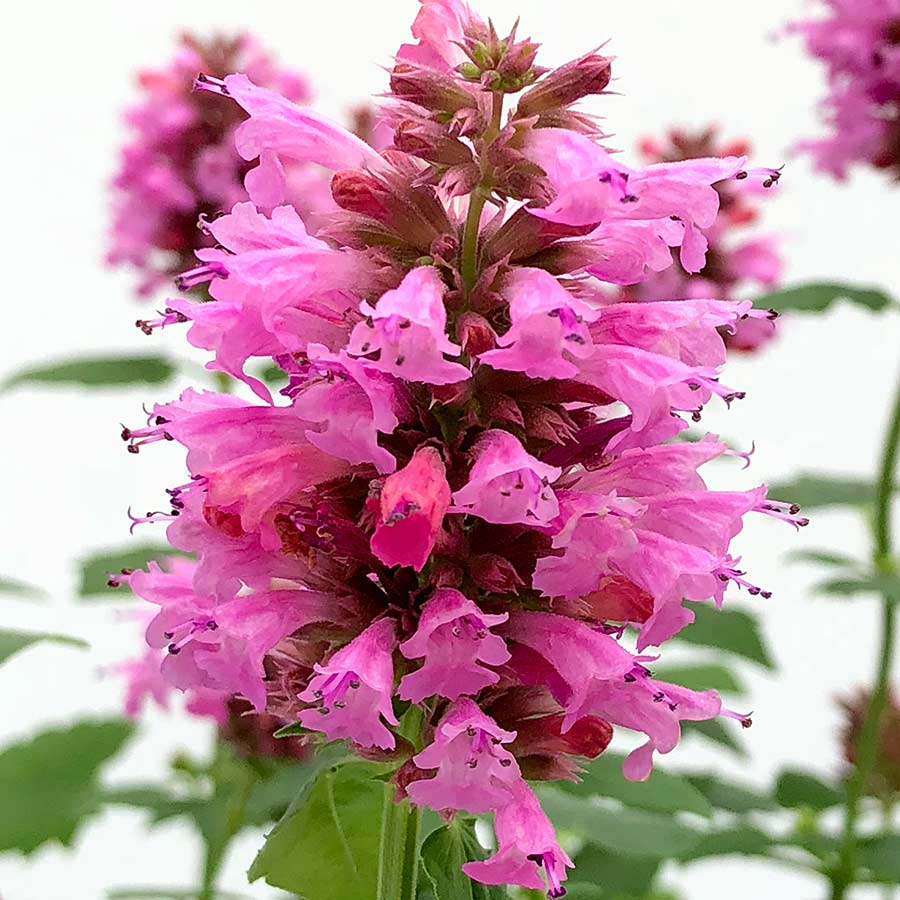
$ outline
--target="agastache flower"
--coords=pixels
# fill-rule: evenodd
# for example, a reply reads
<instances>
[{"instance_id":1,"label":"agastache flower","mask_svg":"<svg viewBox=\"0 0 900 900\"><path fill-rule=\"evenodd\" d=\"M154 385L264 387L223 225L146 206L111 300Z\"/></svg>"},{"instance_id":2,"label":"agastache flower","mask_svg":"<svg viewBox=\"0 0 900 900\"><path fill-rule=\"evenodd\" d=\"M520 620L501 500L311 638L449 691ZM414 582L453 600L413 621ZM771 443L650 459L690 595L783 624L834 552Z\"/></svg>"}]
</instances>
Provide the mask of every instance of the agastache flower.
<instances>
[{"instance_id":1,"label":"agastache flower","mask_svg":"<svg viewBox=\"0 0 900 900\"><path fill-rule=\"evenodd\" d=\"M416 805L427 805L435 809L466 810L474 814L483 813L505 805L513 799L513 787L522 779L513 755L503 745L515 740L515 733L503 730L470 699L462 698L451 705L436 728L434 741L412 759L420 769L437 769L437 774L432 778L414 781L406 791Z\"/></svg>"},{"instance_id":2,"label":"agastache flower","mask_svg":"<svg viewBox=\"0 0 900 900\"><path fill-rule=\"evenodd\" d=\"M768 192L748 175L746 179L733 179L716 182L715 188L719 196L719 213L713 226L705 232L709 244L705 265L694 275L677 263L623 291L624 298L630 300L670 300L676 298L716 298L724 300L746 295L753 290L773 291L782 277L783 263L777 235L767 234L744 237L746 229L759 219L758 199ZM647 162L662 163L687 160L696 155L747 154L750 146L744 141L724 145L718 141L713 127L693 133L673 129L664 143L647 138L641 144L642 153ZM724 340L731 348L750 351L758 349L775 335L774 312L747 309L735 322L719 325Z\"/></svg>"},{"instance_id":3,"label":"agastache flower","mask_svg":"<svg viewBox=\"0 0 900 900\"><path fill-rule=\"evenodd\" d=\"M324 665L316 664L315 675L299 698L315 706L301 713L300 722L306 728L324 732L330 740L347 737L360 746L393 749L396 743L394 735L383 724L398 725L390 701L393 679L392 651L396 645L395 624L389 619L383 619L370 626L349 644L336 652Z\"/></svg>"},{"instance_id":4,"label":"agastache flower","mask_svg":"<svg viewBox=\"0 0 900 900\"><path fill-rule=\"evenodd\" d=\"M802 142L799 148L810 153L819 169L843 180L852 164L861 163L889 171L895 179L900 175L900 26L900 7L892 0L872 0L860 4L845 0L825 0L820 6L824 15L818 18L790 23L785 31L800 34L810 55L819 59L826 67L829 92L823 103L827 133L824 137Z\"/></svg>"},{"instance_id":5,"label":"agastache flower","mask_svg":"<svg viewBox=\"0 0 900 900\"><path fill-rule=\"evenodd\" d=\"M524 781L517 785L513 800L498 809L495 816L495 829L500 849L486 861L465 863L462 870L473 880L486 884L514 884L536 890L546 890L549 898L562 898L566 892L561 883L567 879L567 869L575 865L557 842L553 826L542 810L538 799Z\"/></svg>"},{"instance_id":6,"label":"agastache flower","mask_svg":"<svg viewBox=\"0 0 900 900\"><path fill-rule=\"evenodd\" d=\"M558 503L550 484L560 476L560 470L542 463L527 453L521 443L508 432L496 429L484 432L473 450L475 460L470 471L467 484L452 495L456 511L464 510L489 522L534 524L547 523L558 514Z\"/></svg>"},{"instance_id":7,"label":"agastache flower","mask_svg":"<svg viewBox=\"0 0 900 900\"><path fill-rule=\"evenodd\" d=\"M597 122L577 109L578 99L605 91L612 63L594 52L549 72L537 62L538 44L484 22L460 0L422 0L413 44L402 47L392 71L384 117L395 143L379 153L336 125L239 75L199 79L206 98L250 114L235 134L241 154L261 163L247 175L251 199L207 226L221 247L201 251L182 284L202 286L211 302L170 299L149 332L188 320L190 342L215 354L210 366L246 381L263 403L193 391L150 409L146 425L122 432L132 452L184 445L191 477L167 491L171 509L134 519L167 522L171 544L197 556L196 568L167 594L150 636L167 674L186 690L218 690L244 696L259 713L295 722L383 762L399 796L444 811L494 812L499 849L489 860L464 866L473 879L562 893L569 861L524 779L576 779L582 761L602 753L618 726L645 736L626 764L626 777L646 778L655 754L674 751L684 719L737 718L713 692L696 693L653 679L643 648L660 645L693 620L692 603L722 604L730 587L763 597L732 546L746 515L755 511L800 527L805 522L793 504L768 499L766 488L708 490L697 469L712 458L740 454L712 436L694 443L670 441L716 397L728 405L745 394L723 381L724 333L758 316L749 301L692 296L636 303L621 290L674 267L674 248L686 273L703 269L726 185L763 191L780 172L748 165L744 152L632 166L606 151ZM288 164L330 168L332 201L314 234L304 214L279 204ZM272 358L284 385L276 394L247 368L253 358Z\"/></svg>"},{"instance_id":8,"label":"agastache flower","mask_svg":"<svg viewBox=\"0 0 900 900\"><path fill-rule=\"evenodd\" d=\"M441 385L461 381L471 376L467 366L445 360L444 355L459 356L462 348L449 340L446 331L445 286L434 267L420 267L409 273L398 288L383 295L374 306L363 303L360 311L368 318L356 326L350 338L349 351L352 355L368 357L370 353L378 355L368 362L372 368L412 381Z\"/></svg>"},{"instance_id":9,"label":"agastache flower","mask_svg":"<svg viewBox=\"0 0 900 900\"><path fill-rule=\"evenodd\" d=\"M408 659L425 658L422 667L403 677L397 694L403 699L420 702L427 697L437 695L453 700L464 694L476 694L482 689L499 681L499 675L485 665L500 666L511 658L503 639L489 630L508 620L508 613L486 614L474 602L455 589L438 589L425 605L414 635L400 645L400 652Z\"/></svg>"},{"instance_id":10,"label":"agastache flower","mask_svg":"<svg viewBox=\"0 0 900 900\"><path fill-rule=\"evenodd\" d=\"M279 67L248 34L203 41L189 35L182 38L176 57L164 68L140 72L141 101L129 109L125 118L133 133L122 152L121 166L113 183L114 203L109 262L115 265L129 264L140 272L139 295L151 294L176 272L194 268L194 251L214 243L198 225L200 219L230 208L247 196L241 183L246 166L234 149L234 135L244 116L236 105L231 112L207 94L192 93L194 79L201 70L219 76L238 69L247 72L251 77L295 101L308 101L311 92L305 77Z\"/></svg>"},{"instance_id":11,"label":"agastache flower","mask_svg":"<svg viewBox=\"0 0 900 900\"><path fill-rule=\"evenodd\" d=\"M372 551L386 565L408 565L420 572L428 559L440 533L444 516L450 505L451 495L446 479L446 472L439 451L432 447L418 448L408 465L385 480L379 499L379 520L371 540Z\"/></svg>"}]
</instances>

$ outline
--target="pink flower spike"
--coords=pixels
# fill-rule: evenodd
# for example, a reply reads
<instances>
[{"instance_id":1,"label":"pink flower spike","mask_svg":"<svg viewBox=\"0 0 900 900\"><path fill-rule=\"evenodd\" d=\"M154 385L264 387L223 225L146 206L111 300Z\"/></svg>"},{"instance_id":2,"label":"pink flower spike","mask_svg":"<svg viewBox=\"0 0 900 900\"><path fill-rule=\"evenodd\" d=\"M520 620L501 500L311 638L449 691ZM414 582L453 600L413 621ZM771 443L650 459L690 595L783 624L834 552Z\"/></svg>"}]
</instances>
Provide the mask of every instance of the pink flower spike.
<instances>
[{"instance_id":1,"label":"pink flower spike","mask_svg":"<svg viewBox=\"0 0 900 900\"><path fill-rule=\"evenodd\" d=\"M367 319L354 327L347 352L353 356L364 356L378 352L379 357L365 362L373 368L406 380L438 385L454 383L468 379L472 373L466 366L445 360L444 355L458 356L463 348L449 340L446 331L447 318L444 303L445 285L434 266L423 266L412 270L403 280L399 287L384 294L373 307L364 302L360 308Z\"/></svg>"},{"instance_id":2,"label":"pink flower spike","mask_svg":"<svg viewBox=\"0 0 900 900\"><path fill-rule=\"evenodd\" d=\"M364 747L378 747L387 751L396 746L395 736L383 725L382 719L391 725L399 724L392 710L393 674L392 652L396 646L395 625L393 620L384 618L372 624L349 644L334 653L325 665L315 665L316 674L298 699L317 704L316 708L303 711L298 719L303 727L324 732L330 740L346 738Z\"/></svg>"},{"instance_id":3,"label":"pink flower spike","mask_svg":"<svg viewBox=\"0 0 900 900\"><path fill-rule=\"evenodd\" d=\"M518 523L532 525L547 524L558 515L559 505L550 484L559 478L562 470L542 463L526 452L519 441L510 433L499 429L489 429L482 434L473 450L476 460L470 471L467 484L452 495L455 507L452 511L475 515L487 521L500 524L513 524Z\"/></svg>"},{"instance_id":4,"label":"pink flower spike","mask_svg":"<svg viewBox=\"0 0 900 900\"><path fill-rule=\"evenodd\" d=\"M512 802L514 786L521 782L521 773L513 755L501 745L514 741L516 733L503 730L469 698L461 698L451 705L436 728L434 741L412 759L420 769L437 769L436 777L412 782L406 790L415 805L426 805L436 810L450 809L467 811L473 814L484 813Z\"/></svg>"},{"instance_id":5,"label":"pink flower spike","mask_svg":"<svg viewBox=\"0 0 900 900\"><path fill-rule=\"evenodd\" d=\"M444 465L439 450L425 445L417 449L407 466L387 478L381 491L380 502L380 518L371 542L372 552L387 566L411 566L420 572L427 561L441 530L444 516L450 505L451 496Z\"/></svg>"},{"instance_id":6,"label":"pink flower spike","mask_svg":"<svg viewBox=\"0 0 900 900\"><path fill-rule=\"evenodd\" d=\"M520 268L512 271L503 281L501 292L509 304L511 327L498 341L499 348L480 354L479 360L496 369L524 372L531 378L571 378L578 374L578 365L572 360L585 357L591 353L592 341L586 323L600 317L600 310L595 310L569 292L549 272L532 268Z\"/></svg>"},{"instance_id":7,"label":"pink flower spike","mask_svg":"<svg viewBox=\"0 0 900 900\"><path fill-rule=\"evenodd\" d=\"M408 659L425 658L424 666L401 679L398 694L403 699L418 703L428 697L436 695L454 700L464 694L476 694L480 689L499 682L499 675L479 663L495 666L505 664L511 657L502 638L491 633L489 629L508 621L508 613L492 615L483 613L477 604L458 591L450 588L437 590L426 604L413 637L401 644L399 650Z\"/></svg>"},{"instance_id":8,"label":"pink flower spike","mask_svg":"<svg viewBox=\"0 0 900 900\"><path fill-rule=\"evenodd\" d=\"M562 898L566 893L561 883L567 879L566 869L575 865L558 843L552 824L541 808L537 798L525 782L521 781L516 785L514 799L496 811L494 826L499 847L498 851L487 860L467 863L462 866L463 872L475 881L492 885L515 884L534 890L547 890L548 898Z\"/></svg>"}]
</instances>

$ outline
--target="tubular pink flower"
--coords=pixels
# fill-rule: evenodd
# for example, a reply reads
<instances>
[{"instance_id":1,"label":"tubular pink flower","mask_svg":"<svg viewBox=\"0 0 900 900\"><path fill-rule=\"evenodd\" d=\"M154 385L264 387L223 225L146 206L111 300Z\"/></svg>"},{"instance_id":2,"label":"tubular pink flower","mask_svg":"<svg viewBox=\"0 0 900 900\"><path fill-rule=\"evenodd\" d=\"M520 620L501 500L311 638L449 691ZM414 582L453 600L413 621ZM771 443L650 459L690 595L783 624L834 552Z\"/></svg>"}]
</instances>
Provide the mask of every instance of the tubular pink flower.
<instances>
[{"instance_id":1,"label":"tubular pink flower","mask_svg":"<svg viewBox=\"0 0 900 900\"><path fill-rule=\"evenodd\" d=\"M398 50L397 59L448 72L468 58L457 44L462 40L465 31L473 25L484 27L482 21L463 0L419 0L421 7L416 16L411 29L413 36L418 39L418 44L404 44Z\"/></svg>"},{"instance_id":2,"label":"tubular pink flower","mask_svg":"<svg viewBox=\"0 0 900 900\"><path fill-rule=\"evenodd\" d=\"M566 733L586 712L594 686L621 679L631 671L634 665L634 657L607 634L591 629L588 625L565 616L541 612L519 611L511 614L508 622L501 630L506 638L528 648L545 659L558 674L565 689L559 700L566 710L561 732Z\"/></svg>"},{"instance_id":3,"label":"tubular pink flower","mask_svg":"<svg viewBox=\"0 0 900 900\"><path fill-rule=\"evenodd\" d=\"M313 344L308 348L312 367L308 375L293 390L295 411L310 422L319 423L320 430L308 430L306 436L310 443L324 451L354 464L371 463L382 473L392 472L396 467L396 461L390 453L378 445L378 433L392 433L399 421L396 414L398 402L392 379L342 351L337 354L330 353L324 346Z\"/></svg>"},{"instance_id":4,"label":"tubular pink flower","mask_svg":"<svg viewBox=\"0 0 900 900\"><path fill-rule=\"evenodd\" d=\"M371 540L372 551L386 566L405 565L421 571L430 555L440 532L445 514L450 505L451 496L444 465L439 452L435 448L426 446L418 449L407 466L387 478L381 491L379 520Z\"/></svg>"},{"instance_id":5,"label":"tubular pink flower","mask_svg":"<svg viewBox=\"0 0 900 900\"><path fill-rule=\"evenodd\" d=\"M561 883L567 879L566 869L575 865L557 842L553 826L542 810L537 798L524 781L517 785L513 801L497 809L494 826L499 846L498 851L487 860L467 863L461 868L473 880L486 884L515 884L534 890L546 890L549 898L559 898L566 895Z\"/></svg>"},{"instance_id":6,"label":"tubular pink flower","mask_svg":"<svg viewBox=\"0 0 900 900\"><path fill-rule=\"evenodd\" d=\"M461 347L448 339L446 332L447 315L444 304L445 286L434 267L424 266L412 270L397 289L385 293L373 307L364 302L360 308L367 319L355 326L348 347L350 355L367 357L376 352L377 358L368 360L368 366L406 380L438 385L458 382L469 378L471 373L466 366L445 360L444 355L457 356L463 351Z\"/></svg>"},{"instance_id":7,"label":"tubular pink flower","mask_svg":"<svg viewBox=\"0 0 900 900\"><path fill-rule=\"evenodd\" d=\"M251 117L237 128L235 143L239 154L248 162L259 157L260 165L248 174L245 185L252 200L259 206L272 207L284 201L286 183L283 160L317 164L331 170L367 168L378 170L385 165L380 155L367 144L339 125L311 109L295 105L279 94L256 85L245 75L236 74L225 77L223 93L233 98Z\"/></svg>"},{"instance_id":8,"label":"tubular pink flower","mask_svg":"<svg viewBox=\"0 0 900 900\"><path fill-rule=\"evenodd\" d=\"M496 429L484 432L473 450L475 461L470 471L467 484L453 495L454 511L470 513L490 522L501 523L546 524L558 514L558 503L550 484L559 477L561 470L541 463L526 452L519 441L508 432Z\"/></svg>"},{"instance_id":9,"label":"tubular pink flower","mask_svg":"<svg viewBox=\"0 0 900 900\"><path fill-rule=\"evenodd\" d=\"M480 354L479 359L493 368L523 372L533 378L572 378L580 371L572 358L580 359L590 355L591 339L587 324L601 314L568 292L549 273L538 269L521 268L513 271L505 280L501 289L509 305L511 327L498 341L500 348Z\"/></svg>"},{"instance_id":10,"label":"tubular pink flower","mask_svg":"<svg viewBox=\"0 0 900 900\"><path fill-rule=\"evenodd\" d=\"M522 782L522 776L512 754L501 745L513 742L517 734L502 729L469 698L460 698L450 706L435 729L435 740L412 759L420 769L437 769L434 778L413 781L406 790L413 803L441 810L446 809L465 810L476 815L505 805L513 800L515 786Z\"/></svg>"},{"instance_id":11,"label":"tubular pink flower","mask_svg":"<svg viewBox=\"0 0 900 900\"><path fill-rule=\"evenodd\" d=\"M325 733L330 740L347 738L364 747L378 747L386 750L395 748L395 737L381 721L397 725L390 701L393 679L392 652L396 645L395 626L391 619L382 619L370 626L350 643L333 654L325 665L315 664L315 676L299 698L316 706L301 713L300 722L304 727Z\"/></svg>"},{"instance_id":12,"label":"tubular pink flower","mask_svg":"<svg viewBox=\"0 0 900 900\"><path fill-rule=\"evenodd\" d=\"M438 695L454 700L464 694L477 694L481 689L499 682L499 674L484 666L499 666L509 661L510 655L502 638L490 632L491 628L507 621L508 613L486 614L472 601L455 589L438 589L426 603L414 635L400 645L400 652L408 659L425 658L422 667L403 677L397 695L416 704L431 696Z\"/></svg>"}]
</instances>

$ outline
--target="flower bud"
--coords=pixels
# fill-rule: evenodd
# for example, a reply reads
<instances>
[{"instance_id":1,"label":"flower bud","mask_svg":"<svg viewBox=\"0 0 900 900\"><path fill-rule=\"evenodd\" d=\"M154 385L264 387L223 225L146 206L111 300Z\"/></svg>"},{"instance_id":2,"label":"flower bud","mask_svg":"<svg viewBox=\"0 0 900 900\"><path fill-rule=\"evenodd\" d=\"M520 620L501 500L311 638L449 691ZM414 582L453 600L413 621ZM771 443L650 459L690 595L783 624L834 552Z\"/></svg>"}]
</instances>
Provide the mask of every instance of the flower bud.
<instances>
[{"instance_id":1,"label":"flower bud","mask_svg":"<svg viewBox=\"0 0 900 900\"><path fill-rule=\"evenodd\" d=\"M513 592L524 583L510 562L502 556L492 553L487 553L471 557L469 564L469 573L476 584L484 590L497 593L508 593Z\"/></svg>"},{"instance_id":2,"label":"flower bud","mask_svg":"<svg viewBox=\"0 0 900 900\"><path fill-rule=\"evenodd\" d=\"M611 76L611 60L591 52L552 71L543 77L539 83L525 93L519 101L517 113L520 117L530 117L568 106L589 95L602 93L609 83Z\"/></svg>"},{"instance_id":3,"label":"flower bud","mask_svg":"<svg viewBox=\"0 0 900 900\"><path fill-rule=\"evenodd\" d=\"M340 208L381 220L387 215L389 195L384 186L372 176L358 171L339 171L334 174L331 184L331 190L334 201Z\"/></svg>"},{"instance_id":4,"label":"flower bud","mask_svg":"<svg viewBox=\"0 0 900 900\"><path fill-rule=\"evenodd\" d=\"M475 312L467 311L460 316L457 322L457 337L465 353L470 356L477 356L496 347L497 335L487 319Z\"/></svg>"},{"instance_id":5,"label":"flower bud","mask_svg":"<svg viewBox=\"0 0 900 900\"><path fill-rule=\"evenodd\" d=\"M417 66L402 61L394 67L390 79L391 91L396 97L435 112L455 113L468 108L477 108L477 100L474 94L462 86L454 78L434 70Z\"/></svg>"},{"instance_id":6,"label":"flower bud","mask_svg":"<svg viewBox=\"0 0 900 900\"><path fill-rule=\"evenodd\" d=\"M473 156L471 150L456 138L449 136L445 128L432 121L417 121L410 119L400 122L394 134L394 146L399 150L441 165L464 165L473 163Z\"/></svg>"}]
</instances>

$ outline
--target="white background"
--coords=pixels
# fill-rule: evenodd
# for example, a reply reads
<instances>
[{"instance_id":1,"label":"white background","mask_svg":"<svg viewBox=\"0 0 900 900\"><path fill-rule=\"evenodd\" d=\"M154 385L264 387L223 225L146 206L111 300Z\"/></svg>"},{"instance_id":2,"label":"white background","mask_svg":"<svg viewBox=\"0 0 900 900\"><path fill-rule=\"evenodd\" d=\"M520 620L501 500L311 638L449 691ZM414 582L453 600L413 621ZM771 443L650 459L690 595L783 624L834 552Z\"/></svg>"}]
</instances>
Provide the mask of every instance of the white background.
<instances>
[{"instance_id":1,"label":"white background","mask_svg":"<svg viewBox=\"0 0 900 900\"><path fill-rule=\"evenodd\" d=\"M311 73L323 109L339 115L365 94L385 89L383 66L405 34L417 6L412 0L331 4L162 0L141 4L96 0L69 3L34 0L6 12L2 64L3 309L0 378L34 360L112 348L184 352L178 330L146 339L135 329L130 277L103 270L106 188L123 134L118 114L134 98L133 71L168 59L177 31L248 28L285 62ZM1 395L4 537L0 545L0 572L41 583L53 598L42 606L3 599L5 621L81 634L95 645L91 654L43 646L26 652L0 673L0 739L5 742L87 713L112 714L118 707L120 684L98 678L98 666L134 652L134 626L114 622L108 603L75 604L73 560L88 550L127 540L125 507L157 508L163 487L177 482L182 465L174 446L130 457L118 440L119 421L137 423L142 402L157 398L154 390L92 394L23 390ZM505 27L520 13L524 31L544 43L543 63L560 63L608 39L622 96L604 98L600 106L620 148L675 124L721 123L725 134L753 138L758 163L779 164L796 138L816 132L814 105L822 90L821 73L792 39L774 43L771 34L802 7L785 0L597 3L486 0L479 9ZM788 762L834 773L839 765L833 697L867 678L874 667L875 606L871 600L847 602L811 597L816 572L784 562L785 551L803 546L830 546L863 554L868 549L861 522L848 513L820 513L800 536L772 521L752 522L739 541L754 579L776 590L772 600L758 603L781 669L775 676L747 667L756 725L746 736L753 759L742 764L686 742L669 765L721 769L763 783ZM900 353L900 317L876 316L842 306L823 319L784 322L780 342L761 358L734 361L727 382L748 389L748 399L708 422L745 448L755 438L758 450L749 476L728 470L729 483L780 479L812 467L862 475L872 470ZM814 174L805 160L791 160L766 220L784 236L791 281L828 277L900 287L897 238L900 192L876 175L864 171L842 186ZM10 855L0 859L0 892L5 900L99 900L109 886L136 884L192 885L198 850L194 837L178 823L145 835L139 813L108 812L81 833L74 852L48 847L27 860ZM804 900L825 895L819 881L752 861L727 859L668 873L690 900L746 900L760 896ZM110 778L152 778L175 748L205 747L206 727L178 716L155 715ZM260 837L248 834L230 858L224 886L257 897L272 896L265 887L244 888L243 872Z\"/></svg>"}]
</instances>

